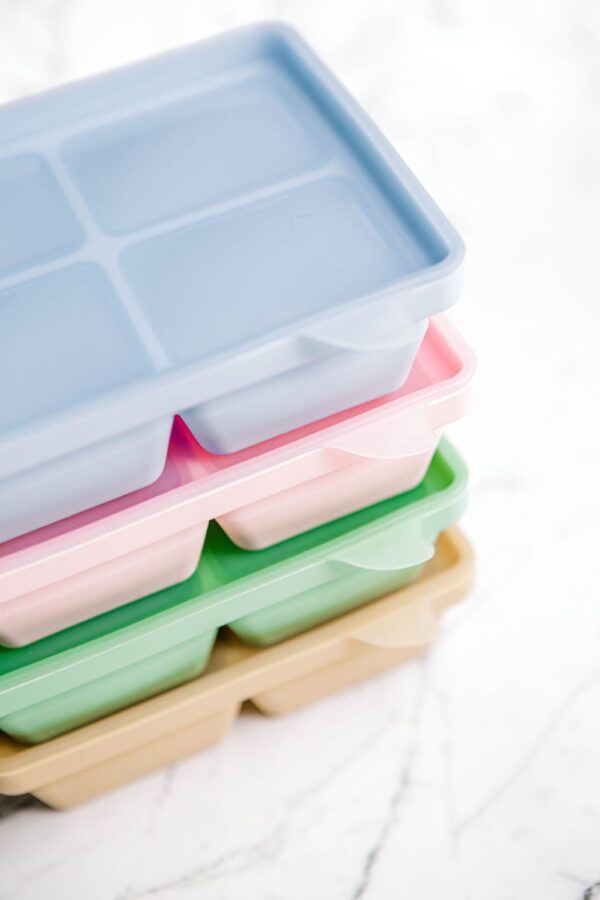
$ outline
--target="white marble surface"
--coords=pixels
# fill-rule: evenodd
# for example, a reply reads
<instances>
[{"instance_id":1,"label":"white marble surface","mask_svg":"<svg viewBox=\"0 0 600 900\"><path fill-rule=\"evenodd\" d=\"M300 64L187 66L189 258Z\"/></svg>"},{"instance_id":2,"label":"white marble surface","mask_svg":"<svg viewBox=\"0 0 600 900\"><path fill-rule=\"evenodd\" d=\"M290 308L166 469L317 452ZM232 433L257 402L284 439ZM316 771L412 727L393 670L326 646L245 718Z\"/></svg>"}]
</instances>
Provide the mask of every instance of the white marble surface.
<instances>
[{"instance_id":1,"label":"white marble surface","mask_svg":"<svg viewBox=\"0 0 600 900\"><path fill-rule=\"evenodd\" d=\"M600 573L599 400L600 356L598 213L600 206L600 6L592 1L361 0L332 2L75 0L0 2L0 95L10 98L257 18L283 17L297 24L364 103L462 231L469 247L469 288L454 317L478 350L480 369L477 410L453 434L472 466L472 503L464 524L480 557L478 587L470 600L447 620L443 635L428 658L284 720L242 717L224 745L64 815L34 805L8 803L0 827L0 898L71 900L200 897L204 900L396 900L592 900L600 891L600 788Z\"/></svg>"}]
</instances>

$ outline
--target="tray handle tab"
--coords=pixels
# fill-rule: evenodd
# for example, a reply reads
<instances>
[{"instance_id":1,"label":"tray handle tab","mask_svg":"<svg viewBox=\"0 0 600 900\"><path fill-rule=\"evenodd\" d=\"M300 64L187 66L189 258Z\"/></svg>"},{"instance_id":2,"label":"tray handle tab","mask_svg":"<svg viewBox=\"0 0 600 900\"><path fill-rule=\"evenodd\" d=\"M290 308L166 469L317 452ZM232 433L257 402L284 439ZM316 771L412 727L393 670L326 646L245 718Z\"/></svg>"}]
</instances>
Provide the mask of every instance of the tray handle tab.
<instances>
[{"instance_id":1,"label":"tray handle tab","mask_svg":"<svg viewBox=\"0 0 600 900\"><path fill-rule=\"evenodd\" d=\"M432 455L437 446L439 439L437 432L428 424L423 410L415 410L411 413L406 413L396 421L384 420L372 423L360 429L353 429L337 437L327 445L327 449L357 459L388 460L393 461L427 453Z\"/></svg>"},{"instance_id":2,"label":"tray handle tab","mask_svg":"<svg viewBox=\"0 0 600 900\"><path fill-rule=\"evenodd\" d=\"M389 532L379 533L355 546L351 546L336 553L333 562L353 568L380 571L400 570L422 565L433 557L435 552L435 541L412 523L407 527L393 529Z\"/></svg>"},{"instance_id":3,"label":"tray handle tab","mask_svg":"<svg viewBox=\"0 0 600 900\"><path fill-rule=\"evenodd\" d=\"M379 310L373 301L369 304L363 304L353 309L336 312L302 332L303 336L334 349L342 350L379 352L397 349L414 344L420 345L428 326L428 318L412 321L407 316L403 305L384 294L379 301L383 308Z\"/></svg>"},{"instance_id":4,"label":"tray handle tab","mask_svg":"<svg viewBox=\"0 0 600 900\"><path fill-rule=\"evenodd\" d=\"M433 641L438 631L439 620L436 614L431 600L420 598L403 606L392 614L376 621L364 625L351 634L351 639L372 647L387 648L406 648L426 645Z\"/></svg>"}]
</instances>

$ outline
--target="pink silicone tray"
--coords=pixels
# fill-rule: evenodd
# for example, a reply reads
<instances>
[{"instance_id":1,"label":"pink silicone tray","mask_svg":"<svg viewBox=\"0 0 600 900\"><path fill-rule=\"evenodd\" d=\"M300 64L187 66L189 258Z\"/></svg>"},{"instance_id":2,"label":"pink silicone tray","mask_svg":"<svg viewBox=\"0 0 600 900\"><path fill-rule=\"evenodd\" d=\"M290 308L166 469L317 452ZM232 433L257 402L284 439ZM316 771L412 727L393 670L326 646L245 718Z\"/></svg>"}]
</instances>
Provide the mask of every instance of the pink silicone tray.
<instances>
[{"instance_id":1,"label":"pink silicone tray","mask_svg":"<svg viewBox=\"0 0 600 900\"><path fill-rule=\"evenodd\" d=\"M176 421L162 478L149 487L0 545L0 644L20 646L190 577L199 560L208 521L215 517L233 540L247 548L263 547L416 486L423 476L437 445L440 429L466 412L475 362L469 347L448 322L440 317L432 320L407 383L399 391L234 454L215 456L200 448L180 420Z\"/></svg>"}]
</instances>

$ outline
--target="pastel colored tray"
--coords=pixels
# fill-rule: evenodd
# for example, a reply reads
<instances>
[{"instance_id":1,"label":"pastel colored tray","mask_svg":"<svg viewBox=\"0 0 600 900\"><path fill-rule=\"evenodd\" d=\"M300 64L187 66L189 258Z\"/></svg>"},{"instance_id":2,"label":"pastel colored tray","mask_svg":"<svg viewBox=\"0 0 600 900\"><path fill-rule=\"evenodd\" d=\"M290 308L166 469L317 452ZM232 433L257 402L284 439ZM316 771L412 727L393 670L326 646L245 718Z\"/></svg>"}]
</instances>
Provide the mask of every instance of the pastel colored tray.
<instances>
[{"instance_id":1,"label":"pastel colored tray","mask_svg":"<svg viewBox=\"0 0 600 900\"><path fill-rule=\"evenodd\" d=\"M200 449L180 420L176 422L165 469L160 479L148 488L0 545L0 643L17 647L189 578L198 563L208 520L216 517L234 542L249 548L260 548L414 487L423 478L436 446L440 429L462 415L468 407L474 360L469 347L450 324L440 317L432 320L406 385L392 394L236 454L218 457Z\"/></svg>"},{"instance_id":2,"label":"pastel colored tray","mask_svg":"<svg viewBox=\"0 0 600 900\"><path fill-rule=\"evenodd\" d=\"M228 625L247 641L264 645L279 641L403 586L418 576L424 562L433 556L436 536L458 520L466 504L467 471L455 451L443 440L419 487L267 549L250 553L233 544L215 522L210 525L202 559L193 576L183 583L114 610L23 648L0 648L0 729L23 741L40 742L198 675L205 668L219 627Z\"/></svg>"},{"instance_id":3,"label":"pastel colored tray","mask_svg":"<svg viewBox=\"0 0 600 900\"><path fill-rule=\"evenodd\" d=\"M0 111L0 383L12 385L0 397L0 540L5 540L152 483L163 469L174 413L181 414L200 443L212 453L230 453L394 390L405 381L430 317L450 305L459 295L463 246L458 235L370 120L302 40L286 26L263 24L3 107Z\"/></svg>"},{"instance_id":4,"label":"pastel colored tray","mask_svg":"<svg viewBox=\"0 0 600 900\"><path fill-rule=\"evenodd\" d=\"M424 650L434 635L438 618L448 605L462 599L472 586L474 567L471 549L459 530L454 528L440 536L434 558L427 565L421 578L413 585L273 648L255 650L245 647L229 634L220 635L207 674L185 685L36 747L24 747L6 737L0 737L0 793L11 795L30 792L54 808L65 809L221 741L235 719L242 703L250 699L265 714L287 713L395 665Z\"/></svg>"}]
</instances>

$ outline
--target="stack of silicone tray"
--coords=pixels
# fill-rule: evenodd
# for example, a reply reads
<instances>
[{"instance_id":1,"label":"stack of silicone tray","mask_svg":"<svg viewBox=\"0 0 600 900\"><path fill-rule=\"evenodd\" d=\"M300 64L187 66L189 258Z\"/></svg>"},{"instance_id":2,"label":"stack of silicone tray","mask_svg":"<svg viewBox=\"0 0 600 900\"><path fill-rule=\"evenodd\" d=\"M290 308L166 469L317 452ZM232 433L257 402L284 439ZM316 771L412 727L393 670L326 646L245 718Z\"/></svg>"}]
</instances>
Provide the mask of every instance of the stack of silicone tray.
<instances>
[{"instance_id":1,"label":"stack of silicone tray","mask_svg":"<svg viewBox=\"0 0 600 900\"><path fill-rule=\"evenodd\" d=\"M465 507L467 478L463 462L439 432L466 411L475 361L464 341L439 313L458 298L463 251L460 238L368 118L296 34L282 25L255 27L0 109L0 730L0 791L33 791L53 805L68 805L217 739L245 699L269 713L285 711L406 658L431 640L441 609L467 591L471 575L471 552L453 527Z\"/></svg>"}]
</instances>

